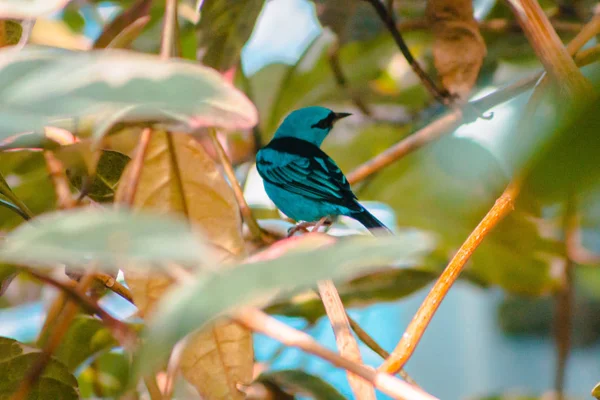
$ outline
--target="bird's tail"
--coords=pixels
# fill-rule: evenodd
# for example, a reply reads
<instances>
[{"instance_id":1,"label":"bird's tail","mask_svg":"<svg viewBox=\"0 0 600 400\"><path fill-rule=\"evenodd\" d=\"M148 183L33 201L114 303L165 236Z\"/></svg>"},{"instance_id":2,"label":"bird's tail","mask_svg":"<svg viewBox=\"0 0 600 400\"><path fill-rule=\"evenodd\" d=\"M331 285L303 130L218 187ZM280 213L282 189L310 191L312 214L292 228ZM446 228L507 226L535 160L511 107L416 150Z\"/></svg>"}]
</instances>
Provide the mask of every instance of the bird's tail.
<instances>
[{"instance_id":1,"label":"bird's tail","mask_svg":"<svg viewBox=\"0 0 600 400\"><path fill-rule=\"evenodd\" d=\"M352 215L353 218L359 222L369 230L375 229L379 229L387 234L392 235L392 231L368 211L365 208L360 212Z\"/></svg>"}]
</instances>

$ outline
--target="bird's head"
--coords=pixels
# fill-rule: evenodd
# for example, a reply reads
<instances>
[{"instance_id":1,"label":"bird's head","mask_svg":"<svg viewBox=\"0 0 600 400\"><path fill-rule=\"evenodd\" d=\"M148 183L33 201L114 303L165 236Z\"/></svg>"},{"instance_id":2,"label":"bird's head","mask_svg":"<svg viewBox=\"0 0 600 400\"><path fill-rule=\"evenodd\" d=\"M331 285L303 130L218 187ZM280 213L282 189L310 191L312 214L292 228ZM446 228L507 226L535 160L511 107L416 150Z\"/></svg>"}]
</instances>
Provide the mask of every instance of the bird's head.
<instances>
[{"instance_id":1,"label":"bird's head","mask_svg":"<svg viewBox=\"0 0 600 400\"><path fill-rule=\"evenodd\" d=\"M275 138L292 137L308 141L318 146L320 146L323 141L332 128L335 122L340 119L352 115L348 113L337 113L327 108L315 106L298 109L292 112L286 117L275 133Z\"/></svg>"}]
</instances>

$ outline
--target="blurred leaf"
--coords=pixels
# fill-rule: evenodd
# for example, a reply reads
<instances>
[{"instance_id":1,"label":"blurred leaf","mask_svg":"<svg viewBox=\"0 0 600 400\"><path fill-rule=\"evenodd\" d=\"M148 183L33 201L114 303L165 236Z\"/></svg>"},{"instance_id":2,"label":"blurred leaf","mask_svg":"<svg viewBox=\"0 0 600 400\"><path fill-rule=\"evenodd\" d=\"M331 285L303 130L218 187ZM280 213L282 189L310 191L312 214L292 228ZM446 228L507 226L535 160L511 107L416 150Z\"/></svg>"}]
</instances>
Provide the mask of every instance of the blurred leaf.
<instances>
[{"instance_id":1,"label":"blurred leaf","mask_svg":"<svg viewBox=\"0 0 600 400\"><path fill-rule=\"evenodd\" d=\"M0 297L4 294L8 288L8 287L14 278L19 273L16 267L8 264L0 263Z\"/></svg>"},{"instance_id":2,"label":"blurred leaf","mask_svg":"<svg viewBox=\"0 0 600 400\"><path fill-rule=\"evenodd\" d=\"M21 37L22 33L22 29L21 25L18 21L10 20L0 20L0 47L3 47L17 44Z\"/></svg>"},{"instance_id":3,"label":"blurred leaf","mask_svg":"<svg viewBox=\"0 0 600 400\"><path fill-rule=\"evenodd\" d=\"M597 111L600 106L600 100L599 96L585 103L575 104L569 108L555 94L553 90L548 90L546 102L540 106L540 110L535 116L535 124L542 125L546 128L538 133L534 147L537 152L532 155L533 160L524 186L529 195L544 203L564 202L567 197L588 191L597 185L600 174L600 170L597 166L598 159L596 149L600 148L600 115Z\"/></svg>"},{"instance_id":4,"label":"blurred leaf","mask_svg":"<svg viewBox=\"0 0 600 400\"><path fill-rule=\"evenodd\" d=\"M473 0L428 0L426 14L434 35L433 53L435 66L445 88L451 93L458 96L462 101L466 101L476 81L486 53L486 48L482 37L479 32L479 26L473 15Z\"/></svg>"},{"instance_id":5,"label":"blurred leaf","mask_svg":"<svg viewBox=\"0 0 600 400\"><path fill-rule=\"evenodd\" d=\"M48 14L61 8L70 0L29 0L25 1L21 0L2 0L0 3L0 18L14 18L19 19L34 18L46 14Z\"/></svg>"},{"instance_id":6,"label":"blurred leaf","mask_svg":"<svg viewBox=\"0 0 600 400\"><path fill-rule=\"evenodd\" d=\"M599 383L595 385L591 392L591 395L597 399L600 399L600 383Z\"/></svg>"},{"instance_id":7,"label":"blurred leaf","mask_svg":"<svg viewBox=\"0 0 600 400\"><path fill-rule=\"evenodd\" d=\"M82 33L74 32L63 20L47 17L49 18L38 18L32 30L31 35L28 41L28 45L38 45L54 47L65 49L78 50L88 50L91 45L91 41Z\"/></svg>"},{"instance_id":8,"label":"blurred leaf","mask_svg":"<svg viewBox=\"0 0 600 400\"><path fill-rule=\"evenodd\" d=\"M17 390L21 382L38 360L41 355L41 350L20 343L12 339L0 337L0 391L3 397L10 398L10 394L14 394ZM66 366L53 357L48 363L41 376L33 386L27 398L30 399L48 399L75 400L79 399L76 379L68 370Z\"/></svg>"},{"instance_id":9,"label":"blurred leaf","mask_svg":"<svg viewBox=\"0 0 600 400\"><path fill-rule=\"evenodd\" d=\"M82 398L92 398L96 396L103 398L120 396L126 390L129 376L130 365L127 354L123 353L108 352L100 355L86 368L82 371L78 377Z\"/></svg>"},{"instance_id":10,"label":"blurred leaf","mask_svg":"<svg viewBox=\"0 0 600 400\"><path fill-rule=\"evenodd\" d=\"M348 2L340 0L320 0L315 2L318 17L323 27L328 27L338 36L340 43L344 44L350 41L360 41L371 40L383 32L385 28L371 4L367 2Z\"/></svg>"},{"instance_id":11,"label":"blurred leaf","mask_svg":"<svg viewBox=\"0 0 600 400\"><path fill-rule=\"evenodd\" d=\"M312 375L300 370L282 370L263 373L257 378L257 381L267 385L271 385L283 389L285 392L300 396L308 396L313 399L318 400L342 400L346 398L332 386L319 377Z\"/></svg>"},{"instance_id":12,"label":"blurred leaf","mask_svg":"<svg viewBox=\"0 0 600 400\"><path fill-rule=\"evenodd\" d=\"M129 157L119 152L108 150L102 150L93 178L87 189L88 196L94 200L100 202L112 201L120 178L127 164L130 160ZM84 180L89 177L87 171L86 165L79 165L74 168L67 169L67 174L72 184L81 191Z\"/></svg>"},{"instance_id":13,"label":"blurred leaf","mask_svg":"<svg viewBox=\"0 0 600 400\"><path fill-rule=\"evenodd\" d=\"M361 200L376 199L392 206L396 212L399 226L412 227L435 233L440 238L438 250L449 256L459 247L493 204L508 182L506 170L491 153L477 143L470 139L447 136L417 152L397 161L375 176L359 196ZM530 294L546 293L553 288L553 281L549 273L549 261L560 253L560 246L554 241L543 237L540 217L527 208L527 204L521 204L518 209L503 220L486 238L471 258L468 269L475 278L491 284L500 285L507 290L515 293ZM325 143L325 151L346 171L386 149L393 140L393 131L384 130L379 126L371 126L354 137L337 143L330 141ZM397 134L400 138L403 132L396 129Z\"/></svg>"},{"instance_id":14,"label":"blurred leaf","mask_svg":"<svg viewBox=\"0 0 600 400\"><path fill-rule=\"evenodd\" d=\"M3 160L0 163L0 171L6 178L11 183L11 187L17 197L25 203L34 215L36 215L53 208L55 201L54 189L46 168L44 157L40 152L22 151L16 151L12 152L3 152L0 156ZM7 209L0 207L0 229L5 230L9 230L22 223L23 221L22 217Z\"/></svg>"},{"instance_id":15,"label":"blurred leaf","mask_svg":"<svg viewBox=\"0 0 600 400\"><path fill-rule=\"evenodd\" d=\"M283 290L299 289L314 285L317 280L331 279L342 280L367 271L394 263L414 263L432 246L431 240L423 234L410 233L389 237L362 237L346 238L335 244L323 247L323 244L331 243L331 237L323 235L313 236L305 236L287 243L299 243L303 245L275 259L242 265L211 274L199 276L194 280L169 292L162 300L148 326L148 336L138 358L140 367L150 369L161 361L175 343L189 333L211 322L216 318L238 306L263 304ZM271 257L279 255L280 251L272 250L266 254ZM316 244L321 246L315 249Z\"/></svg>"},{"instance_id":16,"label":"blurred leaf","mask_svg":"<svg viewBox=\"0 0 600 400\"><path fill-rule=\"evenodd\" d=\"M49 121L63 118L90 117L102 118L129 107L127 119L131 121L178 121L193 129L209 126L216 126L227 129L250 128L256 123L256 110L246 97L221 78L214 70L181 60L161 61L158 57L121 50L102 50L78 53L61 53L31 47L27 52L16 52L11 49L0 50L0 65L5 65L0 74L0 82L13 83L2 88L1 104L9 109L13 108L42 119L31 121L24 117L16 121L22 124L21 130L39 130L41 125L54 125ZM17 132L3 130L0 139ZM171 93L179 93L175 98ZM74 71L73 65L79 66Z\"/></svg>"},{"instance_id":17,"label":"blurred leaf","mask_svg":"<svg viewBox=\"0 0 600 400\"><path fill-rule=\"evenodd\" d=\"M67 367L72 372L87 359L96 353L117 346L118 342L114 339L107 329L99 319L85 315L78 315L71 324L65 336L54 355L59 360L63 362Z\"/></svg>"},{"instance_id":18,"label":"blurred leaf","mask_svg":"<svg viewBox=\"0 0 600 400\"><path fill-rule=\"evenodd\" d=\"M68 25L71 30L78 33L82 33L84 30L86 22L83 16L80 11L74 3L70 3L63 11L62 16L63 21Z\"/></svg>"},{"instance_id":19,"label":"blurred leaf","mask_svg":"<svg viewBox=\"0 0 600 400\"><path fill-rule=\"evenodd\" d=\"M178 262L195 265L205 262L210 255L187 224L176 218L167 218L150 214L111 210L76 209L45 214L36 218L30 223L22 225L10 233L0 248L0 259L33 266L63 264L78 266L89 265L92 260L108 268L122 266L125 261L154 263L167 262Z\"/></svg>"},{"instance_id":20,"label":"blurred leaf","mask_svg":"<svg viewBox=\"0 0 600 400\"><path fill-rule=\"evenodd\" d=\"M14 193L0 172L0 194L6 197L19 213L23 218L28 219L34 216L27 207Z\"/></svg>"},{"instance_id":21,"label":"blurred leaf","mask_svg":"<svg viewBox=\"0 0 600 400\"><path fill-rule=\"evenodd\" d=\"M347 101L348 97L347 92L338 86L330 66L326 50L332 39L326 35L321 35L309 47L295 66L290 66L279 64L270 64L257 72L249 78L252 95L257 96L255 100L261 116L261 129L266 135L271 135L279 124L284 116L294 109L327 101ZM375 79L397 50L392 40L386 35L370 41L350 43L340 48L340 63L345 72L349 87L360 93L364 93L370 90L369 84L370 80ZM262 139L266 141L271 137L267 136Z\"/></svg>"},{"instance_id":22,"label":"blurred leaf","mask_svg":"<svg viewBox=\"0 0 600 400\"><path fill-rule=\"evenodd\" d=\"M550 297L537 298L517 297L507 297L500 305L498 311L498 318L501 329L505 334L515 336L531 336L551 339L553 335L555 300ZM600 301L583 297L577 295L573 311L572 345L577 348L591 346L600 339Z\"/></svg>"},{"instance_id":23,"label":"blurred leaf","mask_svg":"<svg viewBox=\"0 0 600 400\"><path fill-rule=\"evenodd\" d=\"M113 19L111 23L104 27L103 31L93 44L93 48L104 48L109 47L118 48L122 48L125 46L117 46L111 45L117 38L125 33L125 31L133 26L137 26L141 25L138 21L143 17L148 16L152 2L151 0L137 0L136 2ZM129 34L129 37L133 40L138 35L134 34ZM141 33L141 28L140 30L136 27L134 32ZM146 17L144 27L149 21Z\"/></svg>"},{"instance_id":24,"label":"blurred leaf","mask_svg":"<svg viewBox=\"0 0 600 400\"><path fill-rule=\"evenodd\" d=\"M132 206L136 209L149 209L159 213L171 213L182 214L204 233L204 237L221 259L231 258L240 254L244 247L241 231L241 219L236 200L230 187L220 173L217 166L199 143L187 135L154 131L149 144ZM225 397L235 399L244 397L235 387L234 382L249 383L252 378L253 356L252 337L249 331L236 324L228 322L190 337L182 354L181 369L186 379L192 383L205 398L209 399ZM145 274L126 272L125 277L141 315L148 316L171 282L171 278L163 274ZM117 201L122 201L126 188L129 167L117 192Z\"/></svg>"},{"instance_id":25,"label":"blurred leaf","mask_svg":"<svg viewBox=\"0 0 600 400\"><path fill-rule=\"evenodd\" d=\"M407 296L421 289L438 277L438 273L432 271L404 268L377 272L345 282L337 286L341 298L346 308L362 307L378 303L397 300ZM287 301L277 302L267 307L266 311L272 314L283 315L293 317L301 317L310 322L315 322L325 314L322 302L316 294L310 295L305 293L293 297Z\"/></svg>"},{"instance_id":26,"label":"blurred leaf","mask_svg":"<svg viewBox=\"0 0 600 400\"><path fill-rule=\"evenodd\" d=\"M201 4L199 29L201 37L199 46L205 51L201 62L220 71L225 71L236 65L240 57L241 50L249 38L254 28L256 20L264 4L264 0L252 0L233 2L225 0L203 0Z\"/></svg>"}]
</instances>

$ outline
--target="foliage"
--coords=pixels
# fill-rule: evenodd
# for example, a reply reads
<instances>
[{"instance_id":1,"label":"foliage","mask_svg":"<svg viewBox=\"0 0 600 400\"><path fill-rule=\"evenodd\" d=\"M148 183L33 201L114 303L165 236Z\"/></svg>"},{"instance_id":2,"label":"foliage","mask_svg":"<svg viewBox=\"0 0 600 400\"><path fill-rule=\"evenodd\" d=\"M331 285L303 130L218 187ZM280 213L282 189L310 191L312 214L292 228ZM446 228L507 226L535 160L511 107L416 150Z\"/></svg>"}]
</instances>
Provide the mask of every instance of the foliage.
<instances>
[{"instance_id":1,"label":"foliage","mask_svg":"<svg viewBox=\"0 0 600 400\"><path fill-rule=\"evenodd\" d=\"M596 156L599 137L597 46L587 47L583 72L592 89L589 95L569 99L558 82L539 83L533 95L512 92L505 98L519 110L506 121L467 118L469 112L488 112L466 107L458 123L442 128L448 134L465 121L455 135L426 134L449 114L419 80L399 50L395 26L420 66L461 105L480 89L513 83L539 66L536 39L523 34L518 20L503 2L488 1L489 10L475 20L482 1L445 0L380 2L393 26L385 26L370 1L315 0L311 5L323 29L294 63L273 62L250 74L244 71L240 54L260 23L265 0L230 2L223 0L181 1L113 0L115 14L107 21L100 14L104 1L0 0L0 297L30 281L63 290L48 305L38 346L0 337L0 399L17 392L32 400L157 395L185 398L179 375L205 399L243 399L243 388L263 387L273 398L344 398L323 378L298 369L268 370L255 377L254 335L235 312L261 309L272 315L301 318L312 325L327 315L316 282L332 279L346 308L400 301L432 283L511 181L522 185L514 210L484 236L460 278L485 290L502 289L506 296L498 311L499 326L507 335L545 337L555 334L561 302L574 289L577 293L566 306L574 331L569 341L578 348L595 344L600 336L598 317L600 202ZM256 148L268 142L284 117L293 109L318 104L355 114L337 125L323 147L346 173L401 143L427 138L419 145L353 185L359 199L383 202L396 233L393 237L372 237L341 219L328 233L284 238L287 222L265 220L278 217L251 173ZM573 2L573 11L545 0L541 3L564 42L580 33L593 12L589 2ZM134 302L140 321L106 314L111 299L89 275L101 272L103 285ZM499 138L460 134L496 123L503 125ZM206 133L216 128L227 157L221 157ZM264 232L249 232L248 218L255 217ZM236 179L243 183L248 204L243 203ZM62 279L65 267L79 282ZM26 379L41 366L40 375L32 383ZM167 11L177 3L174 18Z\"/></svg>"}]
</instances>

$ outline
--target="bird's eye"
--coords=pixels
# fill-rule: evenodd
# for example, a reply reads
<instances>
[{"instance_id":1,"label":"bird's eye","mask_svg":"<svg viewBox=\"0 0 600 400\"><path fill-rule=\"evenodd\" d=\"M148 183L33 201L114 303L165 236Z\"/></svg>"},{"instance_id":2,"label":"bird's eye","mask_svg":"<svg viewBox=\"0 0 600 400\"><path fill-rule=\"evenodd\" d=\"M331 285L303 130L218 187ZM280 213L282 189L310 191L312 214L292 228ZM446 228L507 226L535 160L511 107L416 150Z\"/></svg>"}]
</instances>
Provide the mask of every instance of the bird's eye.
<instances>
[{"instance_id":1,"label":"bird's eye","mask_svg":"<svg viewBox=\"0 0 600 400\"><path fill-rule=\"evenodd\" d=\"M311 128L327 129L331 128L335 119L335 112L330 112L327 117L312 125Z\"/></svg>"}]
</instances>

